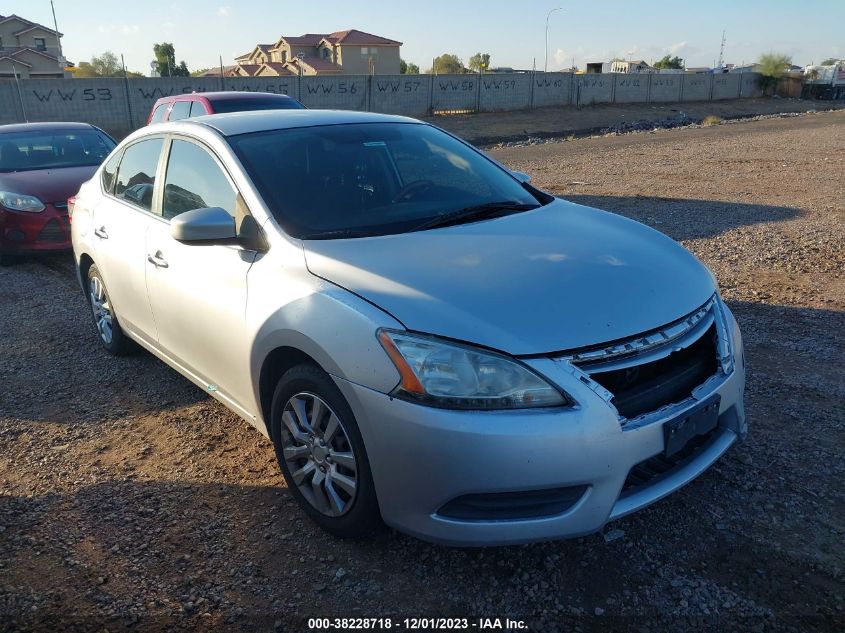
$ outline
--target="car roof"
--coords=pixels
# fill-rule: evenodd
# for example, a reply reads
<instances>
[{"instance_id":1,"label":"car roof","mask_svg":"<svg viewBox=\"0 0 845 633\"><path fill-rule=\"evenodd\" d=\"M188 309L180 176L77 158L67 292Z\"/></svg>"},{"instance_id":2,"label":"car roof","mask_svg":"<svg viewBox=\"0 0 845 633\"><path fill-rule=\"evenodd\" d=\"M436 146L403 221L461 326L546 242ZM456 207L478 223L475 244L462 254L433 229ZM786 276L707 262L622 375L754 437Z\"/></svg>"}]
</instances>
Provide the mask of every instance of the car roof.
<instances>
[{"instance_id":1,"label":"car roof","mask_svg":"<svg viewBox=\"0 0 845 633\"><path fill-rule=\"evenodd\" d=\"M215 91L213 92L196 92L174 95L158 99L158 102L165 102L183 100L195 100L199 98L204 98L211 102L219 101L251 99L257 100L274 99L294 99L288 95L277 93L245 91Z\"/></svg>"},{"instance_id":2,"label":"car roof","mask_svg":"<svg viewBox=\"0 0 845 633\"><path fill-rule=\"evenodd\" d=\"M199 124L213 129L224 136L232 136L242 134L283 129L363 123L422 123L409 117L362 112L339 110L292 110L270 110L228 113L202 116L176 122L177 124L192 125Z\"/></svg>"},{"instance_id":3,"label":"car roof","mask_svg":"<svg viewBox=\"0 0 845 633\"><path fill-rule=\"evenodd\" d=\"M36 123L28 123L0 125L0 134L31 131L45 131L95 129L91 124L78 122L38 122Z\"/></svg>"}]
</instances>

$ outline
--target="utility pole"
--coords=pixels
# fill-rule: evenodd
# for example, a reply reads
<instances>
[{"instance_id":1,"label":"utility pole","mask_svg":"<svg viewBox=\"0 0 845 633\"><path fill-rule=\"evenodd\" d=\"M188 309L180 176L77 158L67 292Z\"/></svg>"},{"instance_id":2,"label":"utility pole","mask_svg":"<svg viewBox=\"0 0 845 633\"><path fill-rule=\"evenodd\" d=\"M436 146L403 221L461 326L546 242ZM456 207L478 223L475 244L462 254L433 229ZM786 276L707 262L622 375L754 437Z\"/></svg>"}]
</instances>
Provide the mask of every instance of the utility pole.
<instances>
[{"instance_id":1,"label":"utility pole","mask_svg":"<svg viewBox=\"0 0 845 633\"><path fill-rule=\"evenodd\" d=\"M61 37L59 33L57 23L54 5L53 0L50 1L52 14L54 22L54 27L56 34L58 46L58 64L61 71L64 72L63 57L61 45Z\"/></svg>"},{"instance_id":2,"label":"utility pole","mask_svg":"<svg viewBox=\"0 0 845 633\"><path fill-rule=\"evenodd\" d=\"M552 13L556 11L562 10L562 7L558 7L550 10L547 14L546 20L545 35L545 57L544 72L548 72L548 39L549 23L549 19Z\"/></svg>"},{"instance_id":3,"label":"utility pole","mask_svg":"<svg viewBox=\"0 0 845 633\"><path fill-rule=\"evenodd\" d=\"M723 30L719 56L718 67L721 68L724 66L724 56L723 58L725 43L726 43L725 30Z\"/></svg>"}]
</instances>

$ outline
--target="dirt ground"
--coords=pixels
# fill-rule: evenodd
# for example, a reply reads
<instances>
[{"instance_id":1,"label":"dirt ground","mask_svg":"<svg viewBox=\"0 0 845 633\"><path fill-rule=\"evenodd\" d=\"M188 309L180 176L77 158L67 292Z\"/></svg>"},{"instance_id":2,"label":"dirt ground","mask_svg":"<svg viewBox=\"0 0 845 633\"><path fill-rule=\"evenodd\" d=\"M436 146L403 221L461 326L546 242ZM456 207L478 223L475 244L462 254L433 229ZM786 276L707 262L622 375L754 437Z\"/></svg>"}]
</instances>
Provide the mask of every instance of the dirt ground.
<instances>
[{"instance_id":1,"label":"dirt ground","mask_svg":"<svg viewBox=\"0 0 845 633\"><path fill-rule=\"evenodd\" d=\"M783 119L493 150L496 159L532 175L536 184L573 201L605 208L643 221L681 241L711 267L744 332L748 367L747 409L750 435L696 481L663 501L608 526L603 533L574 540L495 549L448 549L388 531L363 542L344 542L325 535L302 515L286 490L269 443L246 424L147 353L115 360L98 349L86 304L74 280L69 256L32 259L0 271L0 630L173 630L302 631L308 616L391 617L465 615L523 618L531 631L841 631L845 620L845 373L845 111Z\"/></svg>"},{"instance_id":2,"label":"dirt ground","mask_svg":"<svg viewBox=\"0 0 845 633\"><path fill-rule=\"evenodd\" d=\"M700 121L711 115L726 120L784 113L802 113L812 110L844 109L845 101L811 101L796 99L749 99L663 104L600 104L576 108L572 106L549 107L530 110L431 117L427 120L478 145L485 145L510 141L521 141L529 137L537 139L552 137L580 136L626 125L644 125L648 123L669 126L691 121Z\"/></svg>"}]
</instances>

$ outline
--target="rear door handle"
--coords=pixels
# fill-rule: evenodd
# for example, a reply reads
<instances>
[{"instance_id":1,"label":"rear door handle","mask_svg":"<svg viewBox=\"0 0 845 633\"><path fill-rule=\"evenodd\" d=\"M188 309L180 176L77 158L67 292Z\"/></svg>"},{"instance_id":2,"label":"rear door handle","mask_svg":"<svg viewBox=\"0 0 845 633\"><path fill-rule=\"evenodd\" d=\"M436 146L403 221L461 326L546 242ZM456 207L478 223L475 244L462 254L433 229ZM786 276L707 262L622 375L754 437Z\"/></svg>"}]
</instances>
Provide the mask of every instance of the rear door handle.
<instances>
[{"instance_id":1,"label":"rear door handle","mask_svg":"<svg viewBox=\"0 0 845 633\"><path fill-rule=\"evenodd\" d=\"M108 235L106 231L104 226L99 228L95 229L94 234L99 238L104 239L108 239Z\"/></svg>"},{"instance_id":2,"label":"rear door handle","mask_svg":"<svg viewBox=\"0 0 845 633\"><path fill-rule=\"evenodd\" d=\"M147 258L148 262L149 262L158 268L168 268L168 264L166 260L162 257L160 251L154 255L150 255L148 254Z\"/></svg>"}]
</instances>

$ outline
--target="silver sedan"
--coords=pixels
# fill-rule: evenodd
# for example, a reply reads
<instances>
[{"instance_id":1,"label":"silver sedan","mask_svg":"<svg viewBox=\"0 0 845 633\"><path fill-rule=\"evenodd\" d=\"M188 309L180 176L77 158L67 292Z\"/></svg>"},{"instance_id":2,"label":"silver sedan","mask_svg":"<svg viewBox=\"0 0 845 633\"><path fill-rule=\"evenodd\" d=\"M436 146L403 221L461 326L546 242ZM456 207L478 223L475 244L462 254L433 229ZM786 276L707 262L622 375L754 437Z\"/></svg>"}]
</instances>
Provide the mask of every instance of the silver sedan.
<instances>
[{"instance_id":1,"label":"silver sedan","mask_svg":"<svg viewBox=\"0 0 845 633\"><path fill-rule=\"evenodd\" d=\"M368 535L384 524L439 543L467 545L505 544L582 535L660 499L698 476L746 433L743 399L745 372L740 332L709 271L683 247L643 224L552 197L464 142L433 126L410 119L363 113L301 110L226 114L146 127L125 139L77 196L72 210L72 237L80 281L88 299L98 339L107 352L124 354L139 346L155 354L270 438L288 486L304 511L322 527L340 536Z\"/></svg>"}]
</instances>

